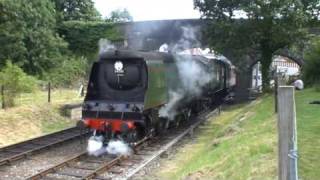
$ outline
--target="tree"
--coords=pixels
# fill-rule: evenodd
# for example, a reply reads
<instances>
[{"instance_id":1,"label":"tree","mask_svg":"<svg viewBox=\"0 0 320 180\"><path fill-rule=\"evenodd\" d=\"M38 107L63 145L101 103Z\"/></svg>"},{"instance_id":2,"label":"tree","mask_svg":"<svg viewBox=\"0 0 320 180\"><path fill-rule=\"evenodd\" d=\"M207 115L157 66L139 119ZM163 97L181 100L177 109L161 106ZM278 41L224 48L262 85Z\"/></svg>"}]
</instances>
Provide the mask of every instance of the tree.
<instances>
[{"instance_id":1,"label":"tree","mask_svg":"<svg viewBox=\"0 0 320 180\"><path fill-rule=\"evenodd\" d=\"M44 72L53 67L59 66L60 62L67 50L67 44L56 34L55 29L56 22L55 17L55 11L53 3L48 0L21 0L17 1L5 0L0 0L0 42L1 46L0 51L0 68L3 66L6 59L11 59L12 62L23 68L28 74L37 75L41 76Z\"/></svg>"},{"instance_id":2,"label":"tree","mask_svg":"<svg viewBox=\"0 0 320 180\"><path fill-rule=\"evenodd\" d=\"M320 73L319 69L320 65L320 36L315 38L311 41L311 44L305 54L305 66L303 69L303 73L304 81L305 81L307 85L311 85L315 84L320 85Z\"/></svg>"},{"instance_id":3,"label":"tree","mask_svg":"<svg viewBox=\"0 0 320 180\"><path fill-rule=\"evenodd\" d=\"M310 18L312 23L314 23L319 22L320 18L320 1L314 0L301 0L301 2L302 2L304 6L304 10L306 13Z\"/></svg>"},{"instance_id":4,"label":"tree","mask_svg":"<svg viewBox=\"0 0 320 180\"><path fill-rule=\"evenodd\" d=\"M59 67L56 67L52 68L47 72L46 72L44 80L45 80L49 82L54 86L63 87L71 88L70 87L79 85L79 81L83 81L83 78L87 76L86 75L88 68L88 63L87 58L74 56L74 57L70 56L65 58Z\"/></svg>"},{"instance_id":5,"label":"tree","mask_svg":"<svg viewBox=\"0 0 320 180\"><path fill-rule=\"evenodd\" d=\"M130 15L129 11L125 8L123 9L118 9L111 12L111 14L109 18L107 16L106 21L109 22L117 22L115 23L122 22L131 22L133 21L133 17Z\"/></svg>"},{"instance_id":6,"label":"tree","mask_svg":"<svg viewBox=\"0 0 320 180\"><path fill-rule=\"evenodd\" d=\"M85 21L92 21L101 20L101 16L94 6L94 2L91 0L52 0L55 4L56 11L58 12L57 15L58 21L68 21L72 20Z\"/></svg>"},{"instance_id":7,"label":"tree","mask_svg":"<svg viewBox=\"0 0 320 180\"><path fill-rule=\"evenodd\" d=\"M98 53L99 47L98 47L100 39L107 39L111 41L118 41L123 39L123 38L117 28L113 24L104 22L94 22L72 21L67 21L62 24L59 28L59 32L69 44L69 48L73 54L80 56L84 56L91 60L95 58Z\"/></svg>"},{"instance_id":8,"label":"tree","mask_svg":"<svg viewBox=\"0 0 320 180\"><path fill-rule=\"evenodd\" d=\"M30 76L23 72L23 70L17 66L11 63L11 61L6 61L6 63L4 67L0 72L0 86L3 86L4 88L5 105L10 107L15 105L14 104L14 100L16 96L23 92L31 92L35 90L37 81L34 77Z\"/></svg>"},{"instance_id":9,"label":"tree","mask_svg":"<svg viewBox=\"0 0 320 180\"><path fill-rule=\"evenodd\" d=\"M306 30L305 28L314 15L305 11L307 4L310 5L310 1L304 4L299 0L252 0L248 1L244 0L194 0L195 5L202 13L202 18L209 20L209 27L206 34L209 35L209 45L220 53L227 52L236 56L254 56L260 60L262 65L263 87L266 88L269 86L269 78L268 73L270 65L272 61L273 54L277 51L283 48L288 48L297 41L306 37ZM244 14L244 18L239 18L239 14ZM308 6L312 9L317 9L315 6ZM315 3L319 1L313 0L312 2Z\"/></svg>"}]
</instances>

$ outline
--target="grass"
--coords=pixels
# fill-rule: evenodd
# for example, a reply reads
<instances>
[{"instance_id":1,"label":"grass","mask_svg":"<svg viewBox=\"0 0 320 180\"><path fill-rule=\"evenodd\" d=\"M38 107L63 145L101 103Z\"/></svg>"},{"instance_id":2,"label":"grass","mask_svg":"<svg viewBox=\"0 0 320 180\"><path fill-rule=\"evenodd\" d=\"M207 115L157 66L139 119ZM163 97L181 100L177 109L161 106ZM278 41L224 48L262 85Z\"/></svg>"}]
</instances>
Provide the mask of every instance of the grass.
<instances>
[{"instance_id":1,"label":"grass","mask_svg":"<svg viewBox=\"0 0 320 180\"><path fill-rule=\"evenodd\" d=\"M162 179L231 179L235 180L240 179L257 179L262 180L273 179L277 179L277 128L276 121L277 117L273 112L274 104L272 96L265 96L260 99L249 104L238 105L227 107L219 117L211 119L197 131L197 138L184 145L172 159L167 160L163 160L161 168L154 173L157 179ZM299 164L299 177L304 180L312 180L317 179L320 175L320 110L320 105L310 105L309 102L313 100L320 100L320 94L313 89L308 89L296 93L297 115L298 126Z\"/></svg>"},{"instance_id":2,"label":"grass","mask_svg":"<svg viewBox=\"0 0 320 180\"><path fill-rule=\"evenodd\" d=\"M47 92L42 91L38 91L34 93L28 94L23 94L16 99L16 106L5 110L0 110L0 147L15 143L46 134L61 130L75 125L76 122L71 120L68 118L63 116L59 114L60 109L64 104L73 103L78 103L82 101L82 99L78 97L76 90L61 89L59 90L53 90L51 99L52 99L51 103L47 103Z\"/></svg>"},{"instance_id":3,"label":"grass","mask_svg":"<svg viewBox=\"0 0 320 180\"><path fill-rule=\"evenodd\" d=\"M319 179L320 175L320 105L315 105L309 104L311 101L320 100L320 92L315 91L315 89L307 89L307 90L296 93L297 118L298 136L298 144L299 160L298 164L299 168L299 177L304 180L312 180Z\"/></svg>"}]
</instances>

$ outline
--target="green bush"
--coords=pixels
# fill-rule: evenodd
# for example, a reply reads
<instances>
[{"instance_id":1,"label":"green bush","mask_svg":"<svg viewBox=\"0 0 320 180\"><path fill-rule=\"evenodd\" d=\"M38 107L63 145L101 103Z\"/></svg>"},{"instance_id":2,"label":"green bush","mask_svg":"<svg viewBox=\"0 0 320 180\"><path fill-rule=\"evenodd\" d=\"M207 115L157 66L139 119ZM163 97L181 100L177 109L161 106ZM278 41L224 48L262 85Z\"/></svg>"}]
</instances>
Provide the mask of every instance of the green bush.
<instances>
[{"instance_id":1,"label":"green bush","mask_svg":"<svg viewBox=\"0 0 320 180\"><path fill-rule=\"evenodd\" d=\"M320 92L320 83L316 83L314 86L316 92Z\"/></svg>"},{"instance_id":2,"label":"green bush","mask_svg":"<svg viewBox=\"0 0 320 180\"><path fill-rule=\"evenodd\" d=\"M86 58L80 57L72 57L65 59L59 67L50 70L45 76L45 80L52 83L53 86L66 87L71 87L75 85L78 85L81 80L86 77L85 76L88 68L88 64Z\"/></svg>"},{"instance_id":3,"label":"green bush","mask_svg":"<svg viewBox=\"0 0 320 180\"><path fill-rule=\"evenodd\" d=\"M0 86L4 86L4 99L6 107L10 107L14 106L14 101L15 97L21 93L25 92L29 93L34 91L37 87L37 80L33 77L26 74L21 68L16 65L12 64L11 61L7 61L5 66L0 72Z\"/></svg>"},{"instance_id":4,"label":"green bush","mask_svg":"<svg viewBox=\"0 0 320 180\"><path fill-rule=\"evenodd\" d=\"M60 36L64 38L64 40L68 42L69 46L68 48L72 51L72 53L78 56L85 56L90 60L95 59L98 53L99 47L99 43L98 43L100 39L107 39L111 41L119 41L124 40L118 28L111 23L99 22L69 21L65 21L58 29Z\"/></svg>"},{"instance_id":5,"label":"green bush","mask_svg":"<svg viewBox=\"0 0 320 180\"><path fill-rule=\"evenodd\" d=\"M305 55L305 65L303 71L303 75L305 83L310 86L314 86L318 84L319 86L320 82L320 69L319 71L320 63L320 37L313 39L311 46L308 50Z\"/></svg>"}]
</instances>

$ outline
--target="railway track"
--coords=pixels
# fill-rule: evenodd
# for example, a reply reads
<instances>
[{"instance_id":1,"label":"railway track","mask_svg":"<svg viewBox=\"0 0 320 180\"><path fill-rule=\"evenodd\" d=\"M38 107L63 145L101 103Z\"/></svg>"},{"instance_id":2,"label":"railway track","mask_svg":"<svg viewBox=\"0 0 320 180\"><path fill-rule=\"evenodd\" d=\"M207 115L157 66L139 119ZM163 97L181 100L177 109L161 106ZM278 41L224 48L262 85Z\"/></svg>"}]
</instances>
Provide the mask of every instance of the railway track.
<instances>
[{"instance_id":1,"label":"railway track","mask_svg":"<svg viewBox=\"0 0 320 180\"><path fill-rule=\"evenodd\" d=\"M153 138L146 138L135 144L134 149L134 154L128 157L122 156L103 155L98 157L90 156L86 152L82 152L48 169L42 171L28 178L28 180L35 180L42 179L46 180L59 179L97 179L101 180L110 179L129 179L142 169L169 149L187 135L193 132L194 129L198 126L213 113L219 112L216 110L214 111L208 111L204 112L197 117L197 120L193 120L192 125L181 127L168 132L166 136Z\"/></svg>"},{"instance_id":2,"label":"railway track","mask_svg":"<svg viewBox=\"0 0 320 180\"><path fill-rule=\"evenodd\" d=\"M152 162L158 158L163 154L165 153L179 142L188 135L193 136L194 129L196 128L205 121L209 118L214 116L215 115L220 114L220 107L214 109L210 109L199 114L192 124L185 127L180 128L179 130L175 132L171 132L168 136L163 139L161 139L157 142L155 143L151 143L149 146L142 149L140 151L141 154L148 154L138 163L136 163L134 167L126 169L124 173L117 176L117 179L130 179L134 177L135 175L146 167Z\"/></svg>"},{"instance_id":3,"label":"railway track","mask_svg":"<svg viewBox=\"0 0 320 180\"><path fill-rule=\"evenodd\" d=\"M128 158L124 156L117 156L105 155L97 157L89 156L86 150L50 168L40 172L36 174L31 177L27 178L28 180L49 179L67 179L72 178L91 179L95 178L96 179L104 179L103 177L99 177L99 175L115 166L120 164L124 162ZM134 148L138 147L148 140L150 138L146 138L135 144Z\"/></svg>"},{"instance_id":4,"label":"railway track","mask_svg":"<svg viewBox=\"0 0 320 180\"><path fill-rule=\"evenodd\" d=\"M16 144L5 147L0 149L0 166L9 165L10 165L14 162L31 156L31 155L47 149L49 148L57 145L80 137L85 135L88 132L81 132L79 128L75 127L67 129L61 131L43 136L26 141Z\"/></svg>"}]
</instances>

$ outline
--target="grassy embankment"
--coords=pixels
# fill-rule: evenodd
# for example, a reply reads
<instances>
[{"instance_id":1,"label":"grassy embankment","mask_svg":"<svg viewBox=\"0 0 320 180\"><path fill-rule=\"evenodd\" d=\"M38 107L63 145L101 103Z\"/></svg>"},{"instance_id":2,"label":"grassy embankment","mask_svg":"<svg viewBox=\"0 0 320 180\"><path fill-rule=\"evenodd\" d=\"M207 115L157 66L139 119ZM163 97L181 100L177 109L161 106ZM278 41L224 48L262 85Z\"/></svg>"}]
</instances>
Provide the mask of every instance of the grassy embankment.
<instances>
[{"instance_id":1,"label":"grassy embankment","mask_svg":"<svg viewBox=\"0 0 320 180\"><path fill-rule=\"evenodd\" d=\"M59 110L64 104L73 103L78 103L82 101L82 99L78 97L76 90L52 90L51 103L47 103L47 92L41 91L36 92L31 94L23 94L16 99L16 106L5 110L0 109L0 147L22 141L49 133L64 129L75 125L75 121L73 121L65 117L60 115Z\"/></svg>"},{"instance_id":2,"label":"grassy embankment","mask_svg":"<svg viewBox=\"0 0 320 180\"><path fill-rule=\"evenodd\" d=\"M160 162L163 166L154 173L158 179L228 179L277 179L277 129L276 120L277 116L273 112L273 96L265 96L260 99L249 104L237 105L226 108L220 116L210 120L198 130L198 134L195 139L191 141L179 150L174 158ZM299 156L299 175L302 180L314 180L320 178L320 105L310 105L309 102L313 100L320 100L320 92L315 92L312 88L296 93Z\"/></svg>"}]
</instances>

